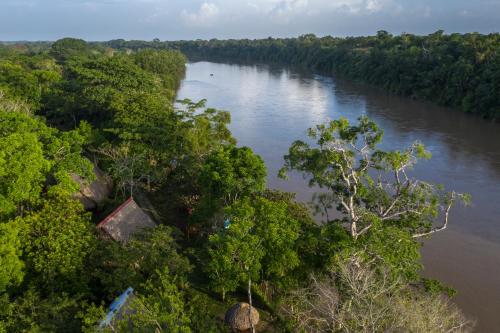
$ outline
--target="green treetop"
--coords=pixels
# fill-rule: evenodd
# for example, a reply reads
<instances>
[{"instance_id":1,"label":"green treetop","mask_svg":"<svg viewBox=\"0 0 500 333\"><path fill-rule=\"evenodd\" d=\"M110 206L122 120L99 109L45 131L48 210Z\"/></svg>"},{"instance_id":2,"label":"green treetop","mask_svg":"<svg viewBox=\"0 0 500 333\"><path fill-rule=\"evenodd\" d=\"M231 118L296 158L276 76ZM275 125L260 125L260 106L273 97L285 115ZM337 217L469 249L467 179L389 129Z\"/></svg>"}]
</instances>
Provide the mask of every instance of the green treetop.
<instances>
[{"instance_id":1,"label":"green treetop","mask_svg":"<svg viewBox=\"0 0 500 333\"><path fill-rule=\"evenodd\" d=\"M382 138L382 132L374 122L363 116L357 125L350 125L346 119L335 120L325 125L321 125L309 130L309 136L317 142L313 147L302 141L294 142L285 158L286 163L280 173L283 177L288 169L302 172L309 177L311 186L316 185L329 191L331 201L343 215L340 222L348 224L351 236L355 239L364 234L369 232L371 228L382 225L394 225L407 231L415 238L424 236L445 229L448 224L449 211L457 199L468 201L468 196L453 192L444 192L441 187L427 182L411 178L407 171L412 168L419 159L431 158L421 143L417 142L404 151L384 151L376 149ZM440 226L433 228L433 222L441 211L444 220Z\"/></svg>"}]
</instances>

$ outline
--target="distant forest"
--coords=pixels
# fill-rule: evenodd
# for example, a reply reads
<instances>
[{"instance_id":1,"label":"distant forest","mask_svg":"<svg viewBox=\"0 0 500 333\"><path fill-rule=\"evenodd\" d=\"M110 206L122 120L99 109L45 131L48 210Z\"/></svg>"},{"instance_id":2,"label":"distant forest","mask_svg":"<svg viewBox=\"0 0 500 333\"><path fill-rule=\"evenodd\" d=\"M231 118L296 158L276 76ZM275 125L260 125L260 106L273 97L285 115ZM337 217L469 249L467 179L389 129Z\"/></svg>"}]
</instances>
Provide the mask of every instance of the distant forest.
<instances>
[{"instance_id":1,"label":"distant forest","mask_svg":"<svg viewBox=\"0 0 500 333\"><path fill-rule=\"evenodd\" d=\"M440 105L453 107L490 119L500 120L500 34L496 33L485 35L477 33L460 34L456 33L447 35L440 31L424 36L405 34L394 36L384 31L379 31L376 36L339 38L328 36L319 38L312 34L303 35L297 38L271 38L256 40L208 40L162 42L158 40L150 42L114 40L104 44L117 49L128 48L132 49L151 48L169 48L181 50L190 60L234 61L274 63L290 66L299 66L324 74L334 74L385 88L389 92L413 98L428 100Z\"/></svg>"}]
</instances>

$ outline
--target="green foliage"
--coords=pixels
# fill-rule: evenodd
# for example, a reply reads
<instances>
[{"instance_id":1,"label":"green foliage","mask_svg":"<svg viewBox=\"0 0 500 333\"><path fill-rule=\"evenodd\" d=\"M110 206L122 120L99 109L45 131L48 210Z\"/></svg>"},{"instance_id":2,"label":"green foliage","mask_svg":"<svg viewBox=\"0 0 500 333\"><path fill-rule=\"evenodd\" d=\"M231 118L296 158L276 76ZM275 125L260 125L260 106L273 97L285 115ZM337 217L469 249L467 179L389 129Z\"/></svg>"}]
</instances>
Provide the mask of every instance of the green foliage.
<instances>
[{"instance_id":1,"label":"green foliage","mask_svg":"<svg viewBox=\"0 0 500 333\"><path fill-rule=\"evenodd\" d=\"M296 66L327 74L336 74L380 86L391 92L410 97L425 99L444 105L460 108L465 111L492 119L500 119L500 93L499 80L500 70L499 33L484 34L474 33L461 34L455 33L447 35L440 31L424 36L403 33L397 37L381 30L376 36L342 38L329 36L317 37L311 34L301 36L297 38L269 38L257 40L205 40L166 42L162 44L163 48L179 49L192 60L238 61L276 63L291 66ZM142 48L148 46L149 42L129 42L122 43L121 47Z\"/></svg>"},{"instance_id":2,"label":"green foliage","mask_svg":"<svg viewBox=\"0 0 500 333\"><path fill-rule=\"evenodd\" d=\"M169 273L168 269L165 268L156 272L155 278L147 281L144 287L144 294L135 294L128 304L131 313L128 316L129 320L121 320L116 325L119 332L162 332L185 333L191 332L189 325L190 321L187 315L182 295Z\"/></svg>"},{"instance_id":3,"label":"green foliage","mask_svg":"<svg viewBox=\"0 0 500 333\"><path fill-rule=\"evenodd\" d=\"M197 102L193 102L188 99L178 101L181 107L176 109L176 113L181 117L183 130L182 136L184 137L188 146L187 150L190 154L199 159L204 160L209 153L223 146L232 145L236 144L236 140L232 137L231 133L227 127L231 120L230 113L212 108L206 108L206 100L201 100Z\"/></svg>"},{"instance_id":4,"label":"green foliage","mask_svg":"<svg viewBox=\"0 0 500 333\"><path fill-rule=\"evenodd\" d=\"M227 310L227 304L218 302L208 295L199 291L194 288L191 288L186 291L188 293L186 302L187 310L186 310L189 315L190 323L190 327L193 332L201 332L214 333L229 332L229 328L224 323L220 315L222 313Z\"/></svg>"},{"instance_id":5,"label":"green foliage","mask_svg":"<svg viewBox=\"0 0 500 333\"><path fill-rule=\"evenodd\" d=\"M71 297L64 293L56 294L51 294L45 298L38 292L30 287L24 294L12 301L6 298L0 299L0 331L15 333L27 332L34 333L51 332L55 333L72 332L78 332L82 323L74 316L80 309L80 304L81 300L77 297Z\"/></svg>"},{"instance_id":6,"label":"green foliage","mask_svg":"<svg viewBox=\"0 0 500 333\"><path fill-rule=\"evenodd\" d=\"M187 61L184 55L178 51L155 50L151 49L143 49L134 54L135 61L140 67L149 72L151 72L159 76L162 80L164 86L172 92L172 97L174 96L173 92L177 89L180 82L180 78L184 75L185 69L184 65Z\"/></svg>"},{"instance_id":7,"label":"green foliage","mask_svg":"<svg viewBox=\"0 0 500 333\"><path fill-rule=\"evenodd\" d=\"M373 149L381 140L383 132L379 130L376 124L365 117L360 117L358 125L351 126L346 118L331 121L327 124L322 124L308 130L308 136L312 139L316 141L317 146L311 148L310 145L302 141L295 141L289 149L289 153L285 157L285 165L279 172L280 177L286 178L286 172L293 169L312 175L309 182L310 186L331 187L339 177L343 177L347 170L345 170L356 163L357 154L356 147L358 140L365 139L364 146L368 149ZM358 172L366 171L367 163L363 160L357 167ZM343 146L347 146L345 150Z\"/></svg>"},{"instance_id":8,"label":"green foliage","mask_svg":"<svg viewBox=\"0 0 500 333\"><path fill-rule=\"evenodd\" d=\"M283 281L287 274L299 265L299 257L297 250L296 242L299 237L300 227L299 222L294 217L290 216L287 203L283 202L275 202L262 198L257 198L252 203L255 210L253 216L255 223L254 233L260 238L264 253L262 260L262 268L265 280L270 280L278 282Z\"/></svg>"},{"instance_id":9,"label":"green foliage","mask_svg":"<svg viewBox=\"0 0 500 333\"><path fill-rule=\"evenodd\" d=\"M454 288L444 285L439 280L433 279L422 278L422 283L424 288L426 292L433 294L444 294L448 296L448 297L452 297L456 295L457 291Z\"/></svg>"},{"instance_id":10,"label":"green foliage","mask_svg":"<svg viewBox=\"0 0 500 333\"><path fill-rule=\"evenodd\" d=\"M0 91L0 110L2 110L5 112L17 112L29 115L32 114L32 110L30 105L26 102L18 99L17 100L9 97L2 91Z\"/></svg>"},{"instance_id":11,"label":"green foliage","mask_svg":"<svg viewBox=\"0 0 500 333\"><path fill-rule=\"evenodd\" d=\"M229 145L234 145L236 141L227 127L230 122L230 113L228 112L206 107L206 101L202 100L197 102L192 102L189 98L178 102L175 112L179 118L176 128L181 148L174 158L175 162L175 168L170 179L170 185L174 187L177 194L181 196L192 197L197 197L202 191L199 177L201 172L204 167L205 161L213 152Z\"/></svg>"},{"instance_id":12,"label":"green foliage","mask_svg":"<svg viewBox=\"0 0 500 333\"><path fill-rule=\"evenodd\" d=\"M254 154L250 148L246 147L240 147L229 146L213 152L207 158L200 176L200 182L205 192L210 201L218 202L223 205L228 205L240 198L246 197L253 193L263 191L265 185L266 169L263 161L259 156Z\"/></svg>"},{"instance_id":13,"label":"green foliage","mask_svg":"<svg viewBox=\"0 0 500 333\"><path fill-rule=\"evenodd\" d=\"M375 260L389 270L388 277L414 282L419 280L419 274L422 268L421 262L420 249L421 244L413 239L409 233L396 227L392 226L377 225L371 228L371 232L360 237L355 241L351 236L348 230L337 220L333 220L319 227L319 232L314 233L309 236L312 240L307 237L309 247L304 248L310 252L304 254L303 262L314 263L313 268L317 271L321 271L330 266L341 258L345 259L354 256L361 258L366 261Z\"/></svg>"},{"instance_id":14,"label":"green foliage","mask_svg":"<svg viewBox=\"0 0 500 333\"><path fill-rule=\"evenodd\" d=\"M160 80L153 74L143 70L133 62L133 58L123 55L113 57L98 57L94 59L72 59L64 65L63 80L58 90L47 103L47 115L52 122L59 123L69 122L75 126L82 120L87 120L93 125L101 128L110 126L114 116L121 112L127 113L129 109L135 113L154 108L169 109L169 100L161 86Z\"/></svg>"},{"instance_id":15,"label":"green foliage","mask_svg":"<svg viewBox=\"0 0 500 333\"><path fill-rule=\"evenodd\" d=\"M221 292L223 299L227 291L234 291L240 283L245 282L251 279L255 281L259 279L259 272L261 268L261 260L265 255L262 245L262 241L253 231L255 224L254 216L255 212L254 208L250 206L248 202L240 202L227 209L227 215L230 216L230 225L224 230L210 236L209 235L208 250L210 261L206 266L206 270L210 279L213 290Z\"/></svg>"},{"instance_id":16,"label":"green foliage","mask_svg":"<svg viewBox=\"0 0 500 333\"><path fill-rule=\"evenodd\" d=\"M83 213L83 208L79 202L66 197L56 197L44 202L41 210L30 214L17 221L24 224L25 230L22 238L23 248L23 256L26 260L27 268L37 282L47 290L69 291L73 287L78 287L88 259L95 246L95 239L89 215Z\"/></svg>"},{"instance_id":17,"label":"green foliage","mask_svg":"<svg viewBox=\"0 0 500 333\"><path fill-rule=\"evenodd\" d=\"M84 120L96 127L92 149L99 153L103 161L104 168L117 181L117 190L125 196L133 194L135 187L141 187L149 191L156 190L162 187L169 178L171 183L184 184L186 188L196 188L197 175L207 154L225 144L230 144L235 142L227 128L230 118L229 113L210 108L203 110L205 102L193 103L187 100L182 103L185 108L174 109L171 102L184 71L185 58L177 51L164 51L144 50L130 55L118 54L109 57L103 56L72 58L63 65L63 80L46 101L44 112L51 123L63 128L73 128Z\"/></svg>"},{"instance_id":18,"label":"green foliage","mask_svg":"<svg viewBox=\"0 0 500 333\"><path fill-rule=\"evenodd\" d=\"M53 86L60 81L61 77L59 68L51 58L43 55L38 55L29 57L22 55L10 55L12 56L0 57L0 93L5 96L18 102L26 103L35 108L39 108L41 105L45 96L50 93Z\"/></svg>"},{"instance_id":19,"label":"green foliage","mask_svg":"<svg viewBox=\"0 0 500 333\"><path fill-rule=\"evenodd\" d=\"M88 45L85 41L81 39L69 38L64 38L58 40L52 44L49 54L53 57L60 62L64 62L74 57L84 57L90 55L90 49Z\"/></svg>"},{"instance_id":20,"label":"green foliage","mask_svg":"<svg viewBox=\"0 0 500 333\"><path fill-rule=\"evenodd\" d=\"M10 97L14 98L25 99L34 102L39 102L41 97L36 76L20 64L7 60L0 60L0 89Z\"/></svg>"},{"instance_id":21,"label":"green foliage","mask_svg":"<svg viewBox=\"0 0 500 333\"><path fill-rule=\"evenodd\" d=\"M403 278L408 281L417 281L421 268L418 238L445 229L448 224L448 214L456 200L469 201L469 196L453 192L449 193L444 192L442 187L408 177L408 171L421 159L427 159L431 156L418 141L404 151L383 151L376 148L382 138L382 132L377 125L365 117L361 117L358 124L352 125L345 119L335 120L309 130L309 136L317 143L312 146L302 141L294 142L285 158L285 166L280 172L283 177L288 170L298 170L309 178L309 185L320 187L328 191L314 197L317 206L328 214L328 209L335 207L340 214L338 220L329 221L323 226L316 245L317 252L324 254L316 260L321 268L338 255L350 256L363 254L363 259L376 258L380 259L384 266L390 268L391 276L395 278ZM439 217L445 220L437 227L435 220Z\"/></svg>"},{"instance_id":22,"label":"green foliage","mask_svg":"<svg viewBox=\"0 0 500 333\"><path fill-rule=\"evenodd\" d=\"M66 128L78 126L84 119L97 128L94 145L96 150L104 157L104 161L110 172L118 182L118 189L124 192L140 184L161 184L166 178L173 167L172 163L180 148L180 136L177 129L179 118L173 111L166 90L156 75L146 71L134 63L134 58L124 55L119 55L112 57L97 57L93 59L72 59L64 65L64 80L57 91L46 103L46 114L50 122Z\"/></svg>"},{"instance_id":23,"label":"green foliage","mask_svg":"<svg viewBox=\"0 0 500 333\"><path fill-rule=\"evenodd\" d=\"M419 160L431 157L419 142L402 151L382 151L377 148L383 134L376 124L363 116L356 125L342 118L308 131L315 146L297 140L290 149L283 172L297 169L325 191L315 197L317 209L327 216L326 224L317 225L305 205L296 202L293 194L265 189L266 168L261 158L246 147L238 148L228 128L230 113L206 107L206 101L183 100L174 105L175 92L184 74L186 58L178 51L160 50L168 46L208 57L227 56L293 64L301 63L315 70L333 71L381 85L402 94L421 97L456 106L461 103L465 109L481 108L480 112L494 118L499 104L491 90L497 84L498 58L490 52L496 47L479 43L495 41L498 36L465 35L393 36L381 30L375 37L338 39L305 35L295 39L269 39L262 41L233 41L149 42L116 40L107 45L137 50L124 52L107 48L105 44L66 38L52 44L38 43L0 48L0 267L0 332L94 332L110 301L129 286L135 289L126 320L116 321L104 331L137 332L227 332L221 317L228 305L215 298L212 293L234 291L243 286L258 296L257 303L274 318L279 317L277 303L291 290L307 284L309 275L334 268L334 315L355 331L377 331L377 327L414 331L433 331L438 313L446 313L443 328L461 321L461 317L436 295L451 291L432 280L421 280L418 275L421 268L418 237L439 230L432 224L437 216L449 210L456 200L470 201L467 195L445 192L441 187L408 178L406 172ZM163 225L140 232L125 244L96 238L91 217L72 196L79 188L74 175L93 181L92 165L84 155L91 155L113 180L117 194L125 196L140 192L153 201L161 223L172 222L181 226L185 221L171 209L178 198L188 198L190 222L207 222L193 227L195 239L178 237L173 228ZM361 263L373 263L369 270L356 272L344 264L354 257ZM342 215L336 220L327 215L335 207ZM418 283L418 291L405 287L409 282ZM382 319L372 325L370 313ZM359 277L368 284L358 288ZM456 50L447 49L452 39ZM441 95L432 85L443 87ZM351 272L359 275L343 280ZM197 253L199 261L189 261ZM417 307L414 317L407 314Z\"/></svg>"},{"instance_id":24,"label":"green foliage","mask_svg":"<svg viewBox=\"0 0 500 333\"><path fill-rule=\"evenodd\" d=\"M44 186L56 179L56 184L50 188L52 192L74 193L78 188L77 184L71 180L71 174L75 173L92 179L91 173L92 167L91 163L81 155L88 133L88 127L84 124L76 130L63 133L47 126L43 120L29 115L16 112L5 112L0 109L0 216L11 216L37 204Z\"/></svg>"},{"instance_id":25,"label":"green foliage","mask_svg":"<svg viewBox=\"0 0 500 333\"><path fill-rule=\"evenodd\" d=\"M214 289L223 293L234 290L240 285L247 282L250 277L254 283L264 282L278 288L286 289L291 285L295 286L299 284L299 279L308 274L308 264L302 262L306 257L307 247L311 245L306 239L311 235L312 222L308 219L303 220L295 203L275 192L274 194L268 193L272 200L261 197L240 200L225 209L227 220L225 227L216 234L209 236L208 250L210 261L206 268Z\"/></svg>"},{"instance_id":26,"label":"green foliage","mask_svg":"<svg viewBox=\"0 0 500 333\"><path fill-rule=\"evenodd\" d=\"M229 113L210 108L204 110L204 100L194 104L188 100L182 101L186 108L171 110L165 108L165 101L155 100L154 96L149 96L155 104L149 108L147 103L141 104L140 108L130 108L124 112L117 113L113 120L113 128L106 128L105 132L114 133L118 136L112 141L101 145L99 151L110 165L109 171L117 181L119 189L125 192L137 185L144 187L149 190L163 186L168 179L179 187L196 187L197 177L208 154L224 145L235 143L227 127L230 120Z\"/></svg>"},{"instance_id":27,"label":"green foliage","mask_svg":"<svg viewBox=\"0 0 500 333\"><path fill-rule=\"evenodd\" d=\"M24 274L24 262L20 259L22 252L21 243L19 235L21 231L19 224L12 221L5 223L0 223L0 267L3 267L0 271L0 293L4 292L7 287L19 285L22 282Z\"/></svg>"},{"instance_id":28,"label":"green foliage","mask_svg":"<svg viewBox=\"0 0 500 333\"><path fill-rule=\"evenodd\" d=\"M157 269L168 269L170 275L177 277L178 281L184 281L187 274L191 268L188 260L178 252L179 247L172 234L172 228L161 225L153 229L147 229L135 235L136 236L124 245L111 241L100 242L99 251L97 251L91 261L98 264L93 274L102 286L104 292L109 293L116 293L124 290L131 285L137 287L156 274Z\"/></svg>"},{"instance_id":29,"label":"green foliage","mask_svg":"<svg viewBox=\"0 0 500 333\"><path fill-rule=\"evenodd\" d=\"M360 117L357 125L351 125L346 119L334 120L327 124L319 125L309 130L309 137L317 142L312 146L302 141L294 142L285 158L285 165L279 173L283 178L288 170L297 170L310 178L309 185L327 189L329 194L325 197L316 197L323 206L335 206L343 216L341 221L349 224L351 236L356 239L376 225L394 225L418 237L423 236L430 232L442 230L447 227L449 211L456 200L468 201L468 196L453 192L447 193L439 186L408 177L408 171L421 159L431 158L421 143L416 142L404 151L382 151L376 148L382 138L382 132L374 122L365 117ZM445 211L443 225L437 229L432 226L441 209Z\"/></svg>"},{"instance_id":30,"label":"green foliage","mask_svg":"<svg viewBox=\"0 0 500 333\"><path fill-rule=\"evenodd\" d=\"M0 214L4 216L13 214L22 203L35 204L42 190L43 183L50 168L50 162L44 157L43 144L39 139L37 135L37 124L36 120L18 114L10 113L11 114L1 113L3 120L0 124L2 128L2 136L0 139L0 175L1 179L0 186ZM42 135L46 133L45 129L42 124Z\"/></svg>"},{"instance_id":31,"label":"green foliage","mask_svg":"<svg viewBox=\"0 0 500 333\"><path fill-rule=\"evenodd\" d=\"M81 323L81 331L85 333L95 333L96 329L103 318L105 318L106 314L105 308L103 304L99 305L93 304L84 304L81 310L76 314L76 318L80 319Z\"/></svg>"},{"instance_id":32,"label":"green foliage","mask_svg":"<svg viewBox=\"0 0 500 333\"><path fill-rule=\"evenodd\" d=\"M323 227L323 231L321 239L322 243L318 252L325 254L324 267L332 264L341 258L345 259L354 256L358 257L365 261L375 260L387 270L387 277L409 281L418 281L420 272L422 268L421 262L420 249L421 244L413 239L408 233L393 226L374 226L370 232L360 237L357 241L353 241L347 231L336 222L332 222Z\"/></svg>"},{"instance_id":33,"label":"green foliage","mask_svg":"<svg viewBox=\"0 0 500 333\"><path fill-rule=\"evenodd\" d=\"M416 280L422 268L421 262L420 249L421 244L415 240L405 231L393 226L376 226L372 231L363 238L358 246L364 249L369 257L376 257L381 259L384 266L389 267L391 272L395 276L401 276L409 280Z\"/></svg>"},{"instance_id":34,"label":"green foliage","mask_svg":"<svg viewBox=\"0 0 500 333\"><path fill-rule=\"evenodd\" d=\"M234 140L227 128L230 118L228 113L210 109L201 112L191 107L187 110L175 110L172 101L184 70L185 58L178 52L164 51L117 55L79 40L63 39L53 44L48 54L25 55L23 51L0 52L0 261L2 268L0 276L1 307L0 314L0 331L17 332L58 332L92 330L104 311L95 302L110 300L112 295L132 285L138 292L137 298L146 309L136 322L143 331L159 328L171 332L189 332L188 309L184 307L184 296L177 287L187 287L187 274L191 268L189 260L177 252L179 248L170 228L162 226L139 234L123 246L117 243L97 240L91 217L72 196L80 187L74 180L76 174L87 181L93 181L92 164L82 155L97 152L103 166L117 182L118 187L139 185L150 191L157 190L175 169L200 168L206 155L214 149ZM46 116L49 123L60 129L50 127L39 114Z\"/></svg>"},{"instance_id":35,"label":"green foliage","mask_svg":"<svg viewBox=\"0 0 500 333\"><path fill-rule=\"evenodd\" d=\"M262 284L261 289L266 302L273 302L289 289L301 285L308 277L311 272L323 269L328 262L327 253L334 253L333 249L329 252L330 246L339 246L339 239L327 239L323 234L323 227L317 224L312 218L308 208L305 204L295 201L295 194L268 189L259 196L253 197L250 202L255 209L254 219L256 224L255 232L261 239L265 240L263 244L265 253L261 275Z\"/></svg>"}]
</instances>

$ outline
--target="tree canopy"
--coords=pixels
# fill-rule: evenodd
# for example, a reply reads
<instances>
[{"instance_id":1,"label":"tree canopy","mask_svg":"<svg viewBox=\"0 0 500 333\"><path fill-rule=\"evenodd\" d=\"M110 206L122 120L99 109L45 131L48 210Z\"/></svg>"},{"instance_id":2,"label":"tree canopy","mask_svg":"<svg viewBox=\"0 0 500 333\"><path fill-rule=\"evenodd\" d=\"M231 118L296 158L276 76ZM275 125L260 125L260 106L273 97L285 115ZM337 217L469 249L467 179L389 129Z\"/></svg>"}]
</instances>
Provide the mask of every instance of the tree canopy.
<instances>
[{"instance_id":1,"label":"tree canopy","mask_svg":"<svg viewBox=\"0 0 500 333\"><path fill-rule=\"evenodd\" d=\"M20 113L0 110L1 117L0 128L2 135L0 139L0 177L1 181L0 190L0 216L8 217L27 209L37 204L47 183L53 182L52 191L63 191L69 193L73 192L79 187L71 180L71 174L74 173L91 178L92 165L82 154L89 129L84 122L78 129L66 132L61 132L46 125L43 119Z\"/></svg>"},{"instance_id":2,"label":"tree canopy","mask_svg":"<svg viewBox=\"0 0 500 333\"><path fill-rule=\"evenodd\" d=\"M403 59L440 72L421 71L424 79L443 77L446 85L451 84L447 75L455 70L448 59L450 38L457 38L463 73L471 76L454 78L449 94L465 93L471 105L496 108L496 101L484 102L492 96L484 92L496 74L488 71L480 84L483 97L477 103L476 84L468 81L484 68L495 71L489 46L462 46L473 37L436 34L420 39L413 36L394 37L381 31L375 37L338 39L305 35L295 39L270 39L263 41L233 41L149 42L116 40L105 44L68 38L53 42L0 47L0 332L223 332L229 330L222 319L226 310L237 301L248 301L250 308L257 307L268 330L284 333L298 328L339 331L413 330L417 331L468 330L471 324L444 298L453 293L437 281L421 279L420 238L445 229L453 204L469 197L411 177L409 171L418 160L431 157L420 142L400 151L380 150L381 128L364 116L355 125L342 118L309 129L310 140L294 142L285 158L284 172L299 171L322 191L314 197L316 207L327 219L317 224L306 204L295 201L295 194L266 188L267 171L263 159L247 147L238 146L228 127L231 117L227 111L207 107L207 101L175 100L176 91L184 74L186 57L174 48L211 57L227 55L295 63L299 60L314 69L333 70L345 63L358 66L354 77L367 77L367 65L387 78L392 91L425 96L426 90L391 75ZM157 223L156 227L135 232L122 244L106 237L97 224L111 214L123 214L119 207L128 196ZM102 326L110 302L129 288L133 289L121 312L107 325ZM110 193L86 212L81 202L92 200L98 186L110 187ZM479 49L474 66L462 53ZM496 36L475 36L475 43L487 42ZM454 95L445 103L459 103ZM400 68L402 77L412 74ZM431 67L441 61L446 67Z\"/></svg>"},{"instance_id":3,"label":"tree canopy","mask_svg":"<svg viewBox=\"0 0 500 333\"><path fill-rule=\"evenodd\" d=\"M294 141L285 158L285 165L281 172L281 176L285 177L288 170L298 170L310 176L309 185L329 189L329 199L343 215L341 221L349 224L351 236L355 239L368 232L372 227L383 224L395 225L408 231L416 238L447 228L449 211L457 199L468 202L468 196L455 192L445 193L439 186L409 177L408 172L420 159L431 158L421 143L416 142L404 151L384 151L377 149L383 134L376 124L365 117L360 117L358 125L350 125L346 119L334 120L327 124L320 125L309 130L309 137L317 141L314 147L302 141ZM432 228L434 218L438 216L440 210L444 210L444 220L441 226Z\"/></svg>"}]
</instances>

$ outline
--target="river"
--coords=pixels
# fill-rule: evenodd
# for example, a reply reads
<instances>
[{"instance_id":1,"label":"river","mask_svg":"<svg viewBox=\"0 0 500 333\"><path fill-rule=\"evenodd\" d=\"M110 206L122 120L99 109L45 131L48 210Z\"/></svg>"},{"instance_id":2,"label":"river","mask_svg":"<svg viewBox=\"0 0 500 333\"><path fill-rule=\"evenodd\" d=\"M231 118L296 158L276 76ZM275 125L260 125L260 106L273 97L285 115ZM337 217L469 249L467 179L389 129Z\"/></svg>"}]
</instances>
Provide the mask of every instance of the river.
<instances>
[{"instance_id":1,"label":"river","mask_svg":"<svg viewBox=\"0 0 500 333\"><path fill-rule=\"evenodd\" d=\"M459 291L454 300L467 315L477 321L476 332L500 332L500 126L461 112L388 94L379 89L339 79L263 65L241 65L197 62L188 64L186 76L180 88L177 98L208 99L208 106L230 111L232 118L230 129L240 145L249 146L265 160L268 170L268 186L297 193L298 200L309 201L314 190L307 187L307 182L296 174L286 181L277 178L277 172L283 164L283 157L293 140L306 139L306 128L341 116L353 121L362 115L367 115L381 126L385 133L382 146L387 149L403 149L417 139L424 143L433 156L431 160L419 163L412 174L421 179L443 184L447 189L470 193L473 199L472 206L456 208L451 212L449 229L427 240L422 251L425 276L439 279Z\"/></svg>"}]
</instances>

